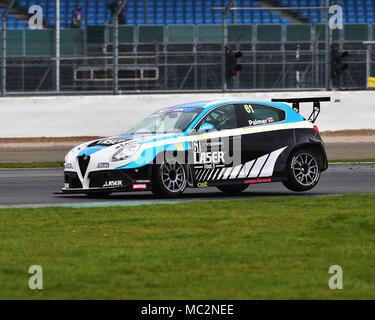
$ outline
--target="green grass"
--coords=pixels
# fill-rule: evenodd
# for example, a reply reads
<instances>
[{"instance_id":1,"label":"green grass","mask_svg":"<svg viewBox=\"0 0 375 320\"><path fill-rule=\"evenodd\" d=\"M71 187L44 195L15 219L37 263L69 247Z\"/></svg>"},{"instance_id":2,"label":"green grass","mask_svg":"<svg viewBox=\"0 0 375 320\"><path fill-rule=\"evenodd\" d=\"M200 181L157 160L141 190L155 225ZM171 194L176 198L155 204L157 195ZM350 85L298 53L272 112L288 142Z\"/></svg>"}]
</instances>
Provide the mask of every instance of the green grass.
<instances>
[{"instance_id":1,"label":"green grass","mask_svg":"<svg viewBox=\"0 0 375 320\"><path fill-rule=\"evenodd\" d=\"M0 299L181 299L375 299L375 195L343 195L318 198L297 197L228 201L213 201L128 207L0 209ZM28 268L32 265L42 265L44 276L44 290L28 290ZM336 264L342 266L344 276L344 290L332 290L328 289L329 267Z\"/></svg>"},{"instance_id":2,"label":"green grass","mask_svg":"<svg viewBox=\"0 0 375 320\"><path fill-rule=\"evenodd\" d=\"M9 169L18 168L47 168L60 167L63 162L0 162L0 169L3 168L11 168Z\"/></svg>"}]
</instances>

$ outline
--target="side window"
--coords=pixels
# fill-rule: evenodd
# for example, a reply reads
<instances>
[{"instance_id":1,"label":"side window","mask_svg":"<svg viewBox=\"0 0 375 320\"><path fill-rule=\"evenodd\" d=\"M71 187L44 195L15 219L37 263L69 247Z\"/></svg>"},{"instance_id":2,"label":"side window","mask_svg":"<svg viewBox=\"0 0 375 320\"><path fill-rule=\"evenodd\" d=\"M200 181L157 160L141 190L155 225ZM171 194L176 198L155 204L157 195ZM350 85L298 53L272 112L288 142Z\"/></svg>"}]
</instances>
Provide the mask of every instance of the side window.
<instances>
[{"instance_id":1,"label":"side window","mask_svg":"<svg viewBox=\"0 0 375 320\"><path fill-rule=\"evenodd\" d=\"M226 105L217 108L208 113L201 121L199 125L200 126L204 123L208 123L213 125L216 130L220 130L233 129L238 127L237 122L237 118L235 109L234 105Z\"/></svg>"},{"instance_id":2,"label":"side window","mask_svg":"<svg viewBox=\"0 0 375 320\"><path fill-rule=\"evenodd\" d=\"M284 111L270 106L259 105L255 104L240 104L236 106L241 112L241 117L242 121L241 126L251 126L262 125L284 121L286 117Z\"/></svg>"}]
</instances>

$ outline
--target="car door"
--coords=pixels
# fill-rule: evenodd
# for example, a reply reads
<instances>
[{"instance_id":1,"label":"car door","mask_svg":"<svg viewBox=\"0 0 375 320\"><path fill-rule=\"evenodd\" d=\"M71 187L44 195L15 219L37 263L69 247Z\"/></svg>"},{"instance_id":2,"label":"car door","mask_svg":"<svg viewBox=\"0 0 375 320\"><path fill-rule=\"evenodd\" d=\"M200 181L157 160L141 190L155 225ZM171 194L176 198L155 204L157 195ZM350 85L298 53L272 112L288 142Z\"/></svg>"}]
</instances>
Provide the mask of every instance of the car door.
<instances>
[{"instance_id":1,"label":"car door","mask_svg":"<svg viewBox=\"0 0 375 320\"><path fill-rule=\"evenodd\" d=\"M276 130L272 126L285 122L287 113L283 110L272 106L259 104L244 103L237 105L238 110L241 121L240 125L244 131L241 146L244 166L241 171L238 178L245 179L252 179L276 177L284 175L289 149L294 146L294 133L293 129L284 128Z\"/></svg>"},{"instance_id":2,"label":"car door","mask_svg":"<svg viewBox=\"0 0 375 320\"><path fill-rule=\"evenodd\" d=\"M193 176L195 183L198 187L206 187L217 179L220 175L224 175L226 168L233 166L235 160L234 151L236 143L238 139L238 120L237 108L233 103L216 107L210 111L196 125L191 134L197 138L191 142L192 155L191 159ZM211 128L210 130L199 131L200 127Z\"/></svg>"}]
</instances>

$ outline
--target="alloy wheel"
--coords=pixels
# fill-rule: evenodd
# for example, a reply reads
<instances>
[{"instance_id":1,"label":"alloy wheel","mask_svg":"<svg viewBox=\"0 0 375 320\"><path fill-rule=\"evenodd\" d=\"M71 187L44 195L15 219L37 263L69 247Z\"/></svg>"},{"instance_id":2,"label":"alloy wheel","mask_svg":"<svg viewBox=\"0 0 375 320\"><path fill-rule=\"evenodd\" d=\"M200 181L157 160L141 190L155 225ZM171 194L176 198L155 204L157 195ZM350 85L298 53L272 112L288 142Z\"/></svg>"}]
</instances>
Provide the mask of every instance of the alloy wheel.
<instances>
[{"instance_id":1,"label":"alloy wheel","mask_svg":"<svg viewBox=\"0 0 375 320\"><path fill-rule=\"evenodd\" d=\"M169 192L176 193L184 190L186 183L186 175L183 166L176 161L167 161L162 165L160 170L161 172L161 178L162 182L165 187Z\"/></svg>"},{"instance_id":2,"label":"alloy wheel","mask_svg":"<svg viewBox=\"0 0 375 320\"><path fill-rule=\"evenodd\" d=\"M293 159L292 164L292 171L295 178L300 184L306 186L310 186L318 180L319 176L319 169L318 164L315 158L311 154L307 153L300 153Z\"/></svg>"}]
</instances>

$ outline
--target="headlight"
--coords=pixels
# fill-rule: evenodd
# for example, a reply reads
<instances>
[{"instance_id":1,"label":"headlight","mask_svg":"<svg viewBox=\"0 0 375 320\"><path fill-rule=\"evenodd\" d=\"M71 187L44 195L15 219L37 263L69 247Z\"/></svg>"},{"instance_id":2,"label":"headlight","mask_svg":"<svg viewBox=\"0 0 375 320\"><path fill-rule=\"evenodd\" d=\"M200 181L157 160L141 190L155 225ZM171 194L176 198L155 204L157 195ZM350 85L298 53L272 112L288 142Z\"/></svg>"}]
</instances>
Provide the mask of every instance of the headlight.
<instances>
[{"instance_id":1,"label":"headlight","mask_svg":"<svg viewBox=\"0 0 375 320\"><path fill-rule=\"evenodd\" d=\"M135 154L139 149L140 148L140 144L128 144L118 149L113 155L111 159L112 162L121 161L125 160L129 158Z\"/></svg>"}]
</instances>

